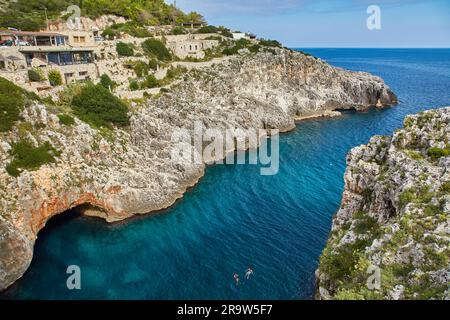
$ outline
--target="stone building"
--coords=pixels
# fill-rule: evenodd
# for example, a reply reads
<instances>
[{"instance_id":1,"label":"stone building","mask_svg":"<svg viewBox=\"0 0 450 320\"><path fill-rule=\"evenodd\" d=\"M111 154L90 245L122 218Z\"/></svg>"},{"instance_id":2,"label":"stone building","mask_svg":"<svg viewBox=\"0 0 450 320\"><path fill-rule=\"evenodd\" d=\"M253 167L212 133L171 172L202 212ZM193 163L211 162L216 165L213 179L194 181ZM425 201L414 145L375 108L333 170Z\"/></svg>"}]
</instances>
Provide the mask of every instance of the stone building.
<instances>
[{"instance_id":1,"label":"stone building","mask_svg":"<svg viewBox=\"0 0 450 320\"><path fill-rule=\"evenodd\" d=\"M201 59L205 57L205 50L214 48L219 45L219 41L211 38L219 36L216 34L187 34L183 35L170 35L165 37L167 46L175 55L181 59L184 59L189 57L194 58Z\"/></svg>"},{"instance_id":2,"label":"stone building","mask_svg":"<svg viewBox=\"0 0 450 320\"><path fill-rule=\"evenodd\" d=\"M93 34L89 32L79 31L45 32L37 32L6 30L0 32L0 41L3 45L0 48L0 75L11 79L10 73L14 73L20 70L27 70L33 68L39 68L45 76L51 70L57 70L61 73L64 83L68 84L74 81L80 81L99 78L97 69L94 63L94 52L97 46L95 42ZM28 79L24 79L25 84Z\"/></svg>"}]
</instances>

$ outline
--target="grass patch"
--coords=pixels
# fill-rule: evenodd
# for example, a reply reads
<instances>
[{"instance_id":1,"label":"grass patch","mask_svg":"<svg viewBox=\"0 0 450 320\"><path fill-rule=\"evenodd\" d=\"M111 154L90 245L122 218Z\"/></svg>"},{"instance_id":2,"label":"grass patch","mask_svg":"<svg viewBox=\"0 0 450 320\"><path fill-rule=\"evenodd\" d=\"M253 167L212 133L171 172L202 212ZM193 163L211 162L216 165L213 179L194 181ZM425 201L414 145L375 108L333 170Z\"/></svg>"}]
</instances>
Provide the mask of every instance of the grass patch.
<instances>
[{"instance_id":1,"label":"grass patch","mask_svg":"<svg viewBox=\"0 0 450 320\"><path fill-rule=\"evenodd\" d=\"M443 149L434 147L433 148L429 148L427 152L429 157L430 157L434 160L437 160L441 158L442 157L446 157L450 155L450 148Z\"/></svg>"},{"instance_id":2,"label":"grass patch","mask_svg":"<svg viewBox=\"0 0 450 320\"><path fill-rule=\"evenodd\" d=\"M42 165L56 162L55 157L59 156L60 153L47 142L40 146L36 148L31 145L28 141L23 140L19 142L12 145L12 149L10 153L13 158L12 162L6 167L7 172L12 176L16 177L20 175L24 170L33 171L39 169Z\"/></svg>"},{"instance_id":3,"label":"grass patch","mask_svg":"<svg viewBox=\"0 0 450 320\"><path fill-rule=\"evenodd\" d=\"M75 119L69 115L64 114L60 114L58 115L59 121L60 123L67 126L71 126L75 125Z\"/></svg>"}]
</instances>

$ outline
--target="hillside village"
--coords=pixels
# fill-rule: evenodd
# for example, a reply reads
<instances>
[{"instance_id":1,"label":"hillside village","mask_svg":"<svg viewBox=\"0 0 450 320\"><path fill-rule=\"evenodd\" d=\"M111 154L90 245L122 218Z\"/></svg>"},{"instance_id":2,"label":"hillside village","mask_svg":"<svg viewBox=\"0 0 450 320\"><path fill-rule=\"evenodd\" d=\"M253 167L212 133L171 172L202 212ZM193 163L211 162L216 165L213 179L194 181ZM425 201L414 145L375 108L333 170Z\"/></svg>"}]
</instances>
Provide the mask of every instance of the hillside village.
<instances>
[{"instance_id":1,"label":"hillside village","mask_svg":"<svg viewBox=\"0 0 450 320\"><path fill-rule=\"evenodd\" d=\"M185 22L177 24L149 26L141 26L140 36L130 35L124 27L131 23L126 18L113 15L104 15L95 19L83 17L74 22L60 21L48 23L45 29L38 31L20 30L6 26L0 26L0 76L9 80L17 85L42 97L58 98L58 93L67 86L76 83L90 81L103 84L117 96L130 99L138 99L148 95L160 93L161 87L166 89L188 69L205 67L235 54L255 53L264 50L269 51L281 46L277 41L258 40L255 35L239 32L235 32L223 27L210 26L203 22Z\"/></svg>"}]
</instances>

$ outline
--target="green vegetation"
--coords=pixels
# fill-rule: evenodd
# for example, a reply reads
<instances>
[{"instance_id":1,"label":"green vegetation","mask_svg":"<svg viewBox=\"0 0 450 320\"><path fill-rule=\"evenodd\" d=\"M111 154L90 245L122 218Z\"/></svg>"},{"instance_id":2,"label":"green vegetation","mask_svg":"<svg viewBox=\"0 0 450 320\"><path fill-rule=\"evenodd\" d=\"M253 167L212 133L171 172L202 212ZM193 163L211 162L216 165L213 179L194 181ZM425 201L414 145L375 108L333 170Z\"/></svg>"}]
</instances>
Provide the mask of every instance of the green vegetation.
<instances>
[{"instance_id":1,"label":"green vegetation","mask_svg":"<svg viewBox=\"0 0 450 320\"><path fill-rule=\"evenodd\" d=\"M23 140L16 143L12 145L12 149L10 153L13 158L11 162L6 168L7 172L12 176L16 177L20 175L23 170L27 170L31 171L39 169L42 165L55 162L55 157L59 156L59 152L54 148L47 142L40 146L35 148L27 141Z\"/></svg>"},{"instance_id":2,"label":"green vegetation","mask_svg":"<svg viewBox=\"0 0 450 320\"><path fill-rule=\"evenodd\" d=\"M100 79L100 84L105 88L109 90L110 90L114 89L117 85L107 74L103 74Z\"/></svg>"},{"instance_id":3,"label":"green vegetation","mask_svg":"<svg viewBox=\"0 0 450 320\"><path fill-rule=\"evenodd\" d=\"M26 105L28 105L31 101L40 99L34 94L28 92L17 86L11 82L1 77L0 78L0 132L6 132L10 131L16 122L20 120L20 113Z\"/></svg>"},{"instance_id":4,"label":"green vegetation","mask_svg":"<svg viewBox=\"0 0 450 320\"><path fill-rule=\"evenodd\" d=\"M80 93L74 96L71 103L76 116L95 127L111 127L111 125L124 126L129 125L128 108L122 101L101 85L94 85L90 83L82 87Z\"/></svg>"},{"instance_id":5,"label":"green vegetation","mask_svg":"<svg viewBox=\"0 0 450 320\"><path fill-rule=\"evenodd\" d=\"M125 43L123 42L118 42L116 46L116 50L119 56L129 57L134 55L134 49L132 44Z\"/></svg>"},{"instance_id":6,"label":"green vegetation","mask_svg":"<svg viewBox=\"0 0 450 320\"><path fill-rule=\"evenodd\" d=\"M203 27L198 30L197 31L198 34L205 34L212 33L216 33L229 38L232 38L233 36L229 29L226 28L222 26L217 27L215 26L209 25Z\"/></svg>"},{"instance_id":7,"label":"green vegetation","mask_svg":"<svg viewBox=\"0 0 450 320\"><path fill-rule=\"evenodd\" d=\"M48 74L48 79L50 83L50 85L55 86L53 87L59 86L63 84L62 79L61 73L57 70L50 70Z\"/></svg>"},{"instance_id":8,"label":"green vegetation","mask_svg":"<svg viewBox=\"0 0 450 320\"><path fill-rule=\"evenodd\" d=\"M141 88L154 88L159 86L159 82L155 77L154 75L148 75L145 80L142 84Z\"/></svg>"},{"instance_id":9,"label":"green vegetation","mask_svg":"<svg viewBox=\"0 0 450 320\"><path fill-rule=\"evenodd\" d=\"M427 152L429 157L430 157L434 160L437 160L441 158L442 157L446 157L450 155L450 148L448 147L445 149L438 148L432 147L434 148L429 148Z\"/></svg>"},{"instance_id":10,"label":"green vegetation","mask_svg":"<svg viewBox=\"0 0 450 320\"><path fill-rule=\"evenodd\" d=\"M129 85L130 90L135 91L140 89L140 85L139 84L136 80L132 80Z\"/></svg>"},{"instance_id":11,"label":"green vegetation","mask_svg":"<svg viewBox=\"0 0 450 320\"><path fill-rule=\"evenodd\" d=\"M171 34L174 35L182 35L187 33L187 31L182 27L180 26L176 26L178 27L175 27L171 30Z\"/></svg>"},{"instance_id":12,"label":"green vegetation","mask_svg":"<svg viewBox=\"0 0 450 320\"><path fill-rule=\"evenodd\" d=\"M17 0L15 1L9 1L5 4L4 9L0 16L0 26L5 27L13 27L24 30L39 30L45 28L46 24L46 8L49 19L54 20L61 17L63 12L71 5L78 5L81 9L82 16L87 16L94 18L107 14L111 14L125 17L133 22L128 26L120 26L124 32L130 32L137 36L144 29L138 27L141 25L166 25L174 23L179 24L184 22L205 23L204 19L200 14L193 12L186 14L173 6L168 4L163 0L144 0L140 1L132 0L117 0L115 1L105 0Z\"/></svg>"},{"instance_id":13,"label":"green vegetation","mask_svg":"<svg viewBox=\"0 0 450 320\"><path fill-rule=\"evenodd\" d=\"M141 24L133 21L119 24L114 24L104 30L102 34L105 38L109 39L113 39L116 37L120 37L121 33L125 33L138 38L144 38L153 36L152 32L149 32L147 28Z\"/></svg>"},{"instance_id":14,"label":"green vegetation","mask_svg":"<svg viewBox=\"0 0 450 320\"><path fill-rule=\"evenodd\" d=\"M262 39L258 41L261 46L268 47L276 47L280 48L282 47L281 43L275 40L270 40Z\"/></svg>"},{"instance_id":15,"label":"green vegetation","mask_svg":"<svg viewBox=\"0 0 450 320\"><path fill-rule=\"evenodd\" d=\"M28 71L28 76L30 81L33 82L39 82L45 80L45 77L41 69L34 68L29 70Z\"/></svg>"},{"instance_id":16,"label":"green vegetation","mask_svg":"<svg viewBox=\"0 0 450 320\"><path fill-rule=\"evenodd\" d=\"M155 59L150 59L148 64L149 68L153 70L157 70L158 66L158 61Z\"/></svg>"},{"instance_id":17,"label":"green vegetation","mask_svg":"<svg viewBox=\"0 0 450 320\"><path fill-rule=\"evenodd\" d=\"M172 56L168 49L165 47L164 43L159 40L155 39L148 39L142 43L142 47L146 55L151 56L149 57L154 57L161 61L170 61L172 58Z\"/></svg>"},{"instance_id":18,"label":"green vegetation","mask_svg":"<svg viewBox=\"0 0 450 320\"><path fill-rule=\"evenodd\" d=\"M148 75L149 73L150 68L149 64L146 63L142 61L138 61L134 63L134 67L133 68L135 73L137 77L143 77Z\"/></svg>"},{"instance_id":19,"label":"green vegetation","mask_svg":"<svg viewBox=\"0 0 450 320\"><path fill-rule=\"evenodd\" d=\"M59 121L60 123L67 126L71 126L75 125L75 120L72 116L64 114L60 114L58 115Z\"/></svg>"}]
</instances>

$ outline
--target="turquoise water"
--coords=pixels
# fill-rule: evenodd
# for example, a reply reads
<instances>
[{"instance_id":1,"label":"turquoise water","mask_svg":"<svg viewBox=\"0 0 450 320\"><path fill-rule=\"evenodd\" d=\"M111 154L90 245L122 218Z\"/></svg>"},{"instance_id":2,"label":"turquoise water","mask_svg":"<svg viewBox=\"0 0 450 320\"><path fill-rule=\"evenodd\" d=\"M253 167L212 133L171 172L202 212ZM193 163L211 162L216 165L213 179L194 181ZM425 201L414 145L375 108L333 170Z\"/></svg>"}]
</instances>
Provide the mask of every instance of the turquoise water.
<instances>
[{"instance_id":1,"label":"turquoise water","mask_svg":"<svg viewBox=\"0 0 450 320\"><path fill-rule=\"evenodd\" d=\"M375 134L390 134L401 125L405 115L450 104L450 50L302 49L326 60L331 64L349 69L367 71L383 77L398 95L401 102L398 106L382 111L374 110L364 113L346 113L341 119L325 120L313 120L300 123L295 131L282 135L280 141L280 174L273 176L260 176L258 166L216 166L208 168L205 178L170 210L156 216L145 216L117 224L109 225L99 220L68 213L55 219L40 233L31 267L24 277L4 294L3 298L26 299L225 299L311 299L314 291L314 271L330 230L332 216L338 209L343 189L343 175L345 168L345 157L350 148L365 143ZM73 264L81 267L82 290L77 291L66 290L66 267ZM244 281L243 273L250 266L254 271L254 277ZM242 281L239 286L234 286L233 277L234 272L240 273Z\"/></svg>"}]
</instances>

